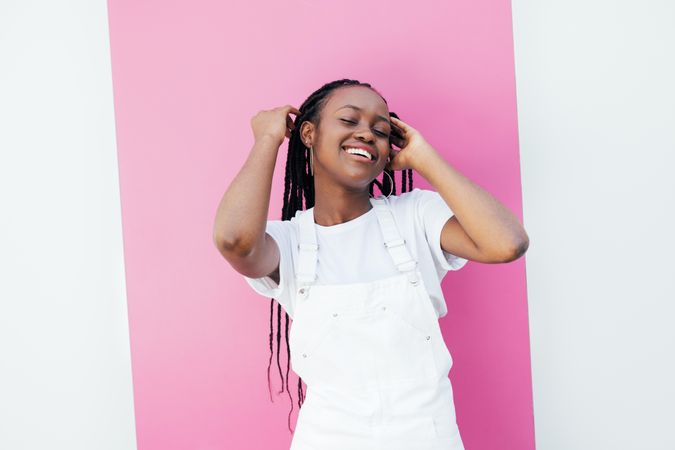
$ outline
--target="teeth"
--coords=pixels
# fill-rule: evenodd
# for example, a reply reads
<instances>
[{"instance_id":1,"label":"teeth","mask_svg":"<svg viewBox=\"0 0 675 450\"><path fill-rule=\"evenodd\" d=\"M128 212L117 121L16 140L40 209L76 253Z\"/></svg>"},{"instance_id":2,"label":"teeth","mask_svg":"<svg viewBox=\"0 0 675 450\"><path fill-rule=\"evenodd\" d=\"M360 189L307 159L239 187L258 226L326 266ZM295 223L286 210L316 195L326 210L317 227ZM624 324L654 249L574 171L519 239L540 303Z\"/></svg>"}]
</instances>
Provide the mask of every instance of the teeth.
<instances>
[{"instance_id":1,"label":"teeth","mask_svg":"<svg viewBox=\"0 0 675 450\"><path fill-rule=\"evenodd\" d=\"M368 152L364 150L356 148L346 148L345 151L351 154L357 154L362 155L366 157L370 160L372 160L372 155Z\"/></svg>"}]
</instances>

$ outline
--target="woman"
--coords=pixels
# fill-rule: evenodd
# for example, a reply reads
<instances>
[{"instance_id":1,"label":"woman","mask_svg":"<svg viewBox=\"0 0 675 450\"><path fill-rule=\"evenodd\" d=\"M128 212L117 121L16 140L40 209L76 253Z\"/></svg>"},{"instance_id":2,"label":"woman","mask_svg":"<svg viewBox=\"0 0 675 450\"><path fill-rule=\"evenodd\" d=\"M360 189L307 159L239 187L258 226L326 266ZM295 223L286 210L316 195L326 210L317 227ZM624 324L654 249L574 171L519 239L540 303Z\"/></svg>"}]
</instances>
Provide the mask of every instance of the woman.
<instances>
[{"instance_id":1,"label":"woman","mask_svg":"<svg viewBox=\"0 0 675 450\"><path fill-rule=\"evenodd\" d=\"M273 301L277 299L277 364L281 373L279 354L281 308L285 309L286 341L293 370L299 375L298 392L300 411L291 450L364 449L456 450L464 449L456 422L451 385L448 376L453 360L444 342L437 319L448 313L439 283L448 270L458 270L470 260L486 263L506 263L519 257L528 249L528 236L516 217L492 196L451 167L416 130L389 111L387 101L367 83L344 79L321 86L297 109L289 105L257 113L251 122L256 144L220 202L213 234L219 251L259 294L272 298L269 324L273 326ZM282 220L267 221L272 177L278 150L285 137L289 138ZM412 170L422 175L437 191L412 189ZM402 171L402 194L397 197L394 172ZM387 196L372 197L375 183ZM303 379L307 386L306 398L302 388ZM289 336L288 319L293 318ZM382 183L376 179L384 171Z\"/></svg>"}]
</instances>

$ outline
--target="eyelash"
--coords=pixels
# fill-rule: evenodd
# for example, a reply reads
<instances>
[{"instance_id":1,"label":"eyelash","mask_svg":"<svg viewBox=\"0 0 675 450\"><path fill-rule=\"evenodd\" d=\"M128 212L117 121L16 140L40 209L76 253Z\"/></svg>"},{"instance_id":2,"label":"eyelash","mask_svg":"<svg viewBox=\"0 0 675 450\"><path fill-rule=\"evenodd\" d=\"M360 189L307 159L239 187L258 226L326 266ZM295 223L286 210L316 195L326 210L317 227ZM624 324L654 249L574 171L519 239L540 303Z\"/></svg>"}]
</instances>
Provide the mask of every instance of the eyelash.
<instances>
[{"instance_id":1,"label":"eyelash","mask_svg":"<svg viewBox=\"0 0 675 450\"><path fill-rule=\"evenodd\" d=\"M375 130L375 132L379 135L383 137L389 137L389 135L378 130ZM357 122L352 121L345 119L339 119L342 120L344 122L352 124L356 124Z\"/></svg>"}]
</instances>

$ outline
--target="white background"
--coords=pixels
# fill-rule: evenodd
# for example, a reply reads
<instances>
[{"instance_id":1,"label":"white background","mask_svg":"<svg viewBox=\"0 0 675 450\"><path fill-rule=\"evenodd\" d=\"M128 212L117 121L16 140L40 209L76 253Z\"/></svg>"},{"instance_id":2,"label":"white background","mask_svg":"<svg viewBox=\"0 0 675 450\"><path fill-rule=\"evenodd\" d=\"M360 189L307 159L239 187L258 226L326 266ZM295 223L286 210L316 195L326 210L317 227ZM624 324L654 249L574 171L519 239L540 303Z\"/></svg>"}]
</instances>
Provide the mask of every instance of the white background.
<instances>
[{"instance_id":1,"label":"white background","mask_svg":"<svg viewBox=\"0 0 675 450\"><path fill-rule=\"evenodd\" d=\"M118 171L117 167L107 11L105 1L78 0L65 2L2 0L0 8L0 450L131 450L136 448L124 272Z\"/></svg>"},{"instance_id":2,"label":"white background","mask_svg":"<svg viewBox=\"0 0 675 450\"><path fill-rule=\"evenodd\" d=\"M536 442L538 450L675 450L675 288L674 284L675 228L675 2L666 1L513 0L513 12L522 179L524 191L524 224L531 241L526 257L532 360Z\"/></svg>"}]
</instances>

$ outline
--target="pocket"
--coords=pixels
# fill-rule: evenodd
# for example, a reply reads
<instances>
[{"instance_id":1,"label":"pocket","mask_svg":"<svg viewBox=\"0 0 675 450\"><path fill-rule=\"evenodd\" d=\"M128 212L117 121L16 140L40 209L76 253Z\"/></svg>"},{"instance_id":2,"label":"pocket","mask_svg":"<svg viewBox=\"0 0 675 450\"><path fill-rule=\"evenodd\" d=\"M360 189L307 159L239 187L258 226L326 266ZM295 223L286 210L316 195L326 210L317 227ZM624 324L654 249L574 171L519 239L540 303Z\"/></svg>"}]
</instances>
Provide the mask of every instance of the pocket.
<instances>
[{"instance_id":1,"label":"pocket","mask_svg":"<svg viewBox=\"0 0 675 450\"><path fill-rule=\"evenodd\" d=\"M373 353L377 350L373 346L374 336L368 315L358 311L348 311L343 309L336 313L332 311L322 312L322 316L329 315L329 323L324 325L324 329L320 332L313 333L311 339L302 342L300 353L297 357L300 363L299 368L303 373L298 372L306 381L308 385L312 383L330 386L348 388L360 388L372 383L376 380L372 371Z\"/></svg>"},{"instance_id":2,"label":"pocket","mask_svg":"<svg viewBox=\"0 0 675 450\"><path fill-rule=\"evenodd\" d=\"M313 343L318 343L329 330L331 323L331 317L326 311L320 300L310 294L311 288L305 287L308 291L303 295L297 294L295 313L289 332L289 343L292 349L297 348L305 351L309 351Z\"/></svg>"},{"instance_id":3,"label":"pocket","mask_svg":"<svg viewBox=\"0 0 675 450\"><path fill-rule=\"evenodd\" d=\"M422 337L426 340L427 337L431 335L431 327L427 320L418 316L418 315L411 311L400 311L392 310L390 315L391 317L410 329L412 333L416 333L418 337Z\"/></svg>"},{"instance_id":4,"label":"pocket","mask_svg":"<svg viewBox=\"0 0 675 450\"><path fill-rule=\"evenodd\" d=\"M294 320L289 331L289 342L292 360L302 361L300 359L307 359L331 332L334 327L334 322L328 314L323 315L297 314Z\"/></svg>"},{"instance_id":5,"label":"pocket","mask_svg":"<svg viewBox=\"0 0 675 450\"><path fill-rule=\"evenodd\" d=\"M382 316L382 320L378 331L381 337L381 348L376 358L380 380L388 384L437 379L437 368L434 353L435 336L424 320L418 320L414 314L406 314L410 310L398 311L394 308L389 308Z\"/></svg>"},{"instance_id":6,"label":"pocket","mask_svg":"<svg viewBox=\"0 0 675 450\"><path fill-rule=\"evenodd\" d=\"M362 308L331 307L317 296L316 302L306 302L296 313L296 318L289 334L289 342L291 349L291 361L293 369L308 385L324 385L340 387L355 387L362 386L370 381L370 363L372 351L364 342L370 342L364 336L368 329Z\"/></svg>"}]
</instances>

